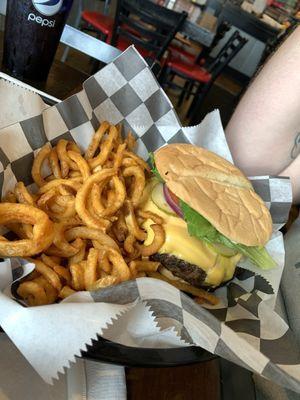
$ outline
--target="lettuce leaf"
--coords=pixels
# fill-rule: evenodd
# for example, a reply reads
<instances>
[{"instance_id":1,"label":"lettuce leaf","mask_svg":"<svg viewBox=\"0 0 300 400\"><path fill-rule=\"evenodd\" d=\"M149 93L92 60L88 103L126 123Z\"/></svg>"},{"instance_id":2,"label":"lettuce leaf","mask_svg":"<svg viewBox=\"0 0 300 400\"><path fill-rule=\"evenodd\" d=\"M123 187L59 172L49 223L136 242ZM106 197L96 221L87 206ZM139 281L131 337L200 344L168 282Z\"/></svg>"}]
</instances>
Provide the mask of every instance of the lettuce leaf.
<instances>
[{"instance_id":1,"label":"lettuce leaf","mask_svg":"<svg viewBox=\"0 0 300 400\"><path fill-rule=\"evenodd\" d=\"M151 171L156 177L160 182L164 182L157 169L155 163L154 156L153 152L150 152L149 155L149 160L151 168Z\"/></svg>"},{"instance_id":2,"label":"lettuce leaf","mask_svg":"<svg viewBox=\"0 0 300 400\"><path fill-rule=\"evenodd\" d=\"M215 229L210 222L180 199L180 206L187 224L189 234L196 237L201 240L205 241L212 244L217 243L222 244L229 248L234 249L248 258L257 266L262 269L270 269L276 266L275 262L263 246L247 246L240 244L234 243Z\"/></svg>"}]
</instances>

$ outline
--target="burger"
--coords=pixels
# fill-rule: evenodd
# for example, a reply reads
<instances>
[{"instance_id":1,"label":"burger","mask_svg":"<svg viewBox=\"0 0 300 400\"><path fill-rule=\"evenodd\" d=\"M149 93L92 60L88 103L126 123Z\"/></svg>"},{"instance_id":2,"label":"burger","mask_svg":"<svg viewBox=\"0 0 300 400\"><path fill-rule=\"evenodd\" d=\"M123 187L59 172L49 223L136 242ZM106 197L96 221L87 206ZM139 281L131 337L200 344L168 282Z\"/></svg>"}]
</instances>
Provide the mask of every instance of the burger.
<instances>
[{"instance_id":1,"label":"burger","mask_svg":"<svg viewBox=\"0 0 300 400\"><path fill-rule=\"evenodd\" d=\"M250 182L239 169L223 158L205 149L188 144L171 144L161 148L151 155L154 177L146 188L141 205L142 211L151 211L164 219L165 240L159 251L152 255L150 259L161 262L159 272L170 280L178 280L198 288L215 288L232 279L237 265L242 257L246 257L259 268L268 269L276 265L264 247L271 237L272 231L272 222L270 214L262 199L256 194ZM154 240L154 234L151 228L152 220L146 220L143 227L147 232L146 246Z\"/></svg>"}]
</instances>

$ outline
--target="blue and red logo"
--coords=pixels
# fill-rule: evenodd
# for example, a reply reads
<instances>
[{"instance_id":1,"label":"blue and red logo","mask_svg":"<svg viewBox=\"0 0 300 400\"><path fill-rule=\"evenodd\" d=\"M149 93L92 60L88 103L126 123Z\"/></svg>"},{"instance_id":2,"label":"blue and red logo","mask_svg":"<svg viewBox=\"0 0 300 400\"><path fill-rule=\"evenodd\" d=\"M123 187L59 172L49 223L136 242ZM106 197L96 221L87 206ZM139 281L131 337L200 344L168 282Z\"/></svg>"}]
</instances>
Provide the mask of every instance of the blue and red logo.
<instances>
[{"instance_id":1,"label":"blue and red logo","mask_svg":"<svg viewBox=\"0 0 300 400\"><path fill-rule=\"evenodd\" d=\"M63 0L32 0L32 2L36 10L42 14L46 16L51 16L57 13L61 9L63 2Z\"/></svg>"}]
</instances>

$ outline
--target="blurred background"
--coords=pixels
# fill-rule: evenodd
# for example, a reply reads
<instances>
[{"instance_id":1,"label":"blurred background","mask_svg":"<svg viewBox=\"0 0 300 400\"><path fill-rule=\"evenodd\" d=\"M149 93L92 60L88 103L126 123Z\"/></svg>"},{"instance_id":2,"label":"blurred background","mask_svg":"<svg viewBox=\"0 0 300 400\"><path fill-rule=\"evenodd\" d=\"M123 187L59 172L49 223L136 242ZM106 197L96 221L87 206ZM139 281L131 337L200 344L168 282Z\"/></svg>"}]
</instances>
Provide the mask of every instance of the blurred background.
<instances>
[{"instance_id":1,"label":"blurred background","mask_svg":"<svg viewBox=\"0 0 300 400\"><path fill-rule=\"evenodd\" d=\"M176 108L183 123L197 123L208 112L216 108L220 108L223 124L227 123L240 97L260 66L281 42L298 24L300 0L153 0L153 2L178 13L186 12L187 16L185 21L177 31L160 58L160 63L163 67L163 75L159 78ZM121 11L117 6L118 0L74 0L67 23L110 44L115 17ZM97 64L84 54L60 44L55 58L88 75L94 73L102 64ZM0 0L0 13L5 15L6 0ZM0 30L4 31L4 15L0 20ZM115 46L123 50L127 46L114 43ZM139 1L140 7L147 9L147 4ZM127 45L135 42L127 36ZM232 50L233 55L228 53L228 48Z\"/></svg>"}]
</instances>

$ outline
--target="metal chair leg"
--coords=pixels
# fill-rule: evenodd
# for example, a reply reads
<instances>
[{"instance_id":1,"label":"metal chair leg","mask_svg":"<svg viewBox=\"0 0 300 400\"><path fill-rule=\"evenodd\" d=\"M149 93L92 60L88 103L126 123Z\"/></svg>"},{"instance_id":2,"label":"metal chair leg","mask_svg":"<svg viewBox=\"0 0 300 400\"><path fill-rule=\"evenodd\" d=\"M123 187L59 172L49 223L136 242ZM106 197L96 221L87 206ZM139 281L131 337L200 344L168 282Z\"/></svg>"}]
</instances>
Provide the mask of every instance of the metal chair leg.
<instances>
[{"instance_id":1,"label":"metal chair leg","mask_svg":"<svg viewBox=\"0 0 300 400\"><path fill-rule=\"evenodd\" d=\"M83 0L79 0L76 8L77 10L77 12L74 24L73 26L76 28L79 28L81 21L81 16L83 9ZM64 50L63 54L61 58L61 62L66 62L66 60L68 56L70 48L70 47L67 46Z\"/></svg>"},{"instance_id":2,"label":"metal chair leg","mask_svg":"<svg viewBox=\"0 0 300 400\"><path fill-rule=\"evenodd\" d=\"M212 81L211 81L199 87L196 93L193 101L187 114L187 117L190 118L190 122L192 125L196 125L200 122L199 117L199 110L204 99L211 87L213 83Z\"/></svg>"},{"instance_id":3,"label":"metal chair leg","mask_svg":"<svg viewBox=\"0 0 300 400\"><path fill-rule=\"evenodd\" d=\"M189 85L186 97L187 102L192 94L194 87L198 84L194 81L190 81L190 85Z\"/></svg>"},{"instance_id":4,"label":"metal chair leg","mask_svg":"<svg viewBox=\"0 0 300 400\"><path fill-rule=\"evenodd\" d=\"M175 77L175 73L174 72L170 72L169 77L169 81L172 82L173 81Z\"/></svg>"},{"instance_id":5,"label":"metal chair leg","mask_svg":"<svg viewBox=\"0 0 300 400\"><path fill-rule=\"evenodd\" d=\"M162 87L163 88L167 87L169 76L171 72L171 69L169 67L165 66L164 66L161 71L158 77L158 80L160 84Z\"/></svg>"},{"instance_id":6,"label":"metal chair leg","mask_svg":"<svg viewBox=\"0 0 300 400\"><path fill-rule=\"evenodd\" d=\"M199 104L199 98L201 95L201 88L204 86L200 84L199 84L198 88L197 88L190 106L187 112L186 118L190 118L197 104Z\"/></svg>"},{"instance_id":7,"label":"metal chair leg","mask_svg":"<svg viewBox=\"0 0 300 400\"><path fill-rule=\"evenodd\" d=\"M182 104L184 100L184 99L186 96L188 89L189 91L190 82L191 81L187 80L186 81L183 88L182 87L181 91L177 104L178 109Z\"/></svg>"},{"instance_id":8,"label":"metal chair leg","mask_svg":"<svg viewBox=\"0 0 300 400\"><path fill-rule=\"evenodd\" d=\"M106 0L104 6L103 14L105 15L109 15L109 11L111 0Z\"/></svg>"},{"instance_id":9,"label":"metal chair leg","mask_svg":"<svg viewBox=\"0 0 300 400\"><path fill-rule=\"evenodd\" d=\"M61 58L61 62L64 62L62 63L66 62L69 52L70 49L69 46L66 46L63 52L63 54Z\"/></svg>"}]
</instances>

